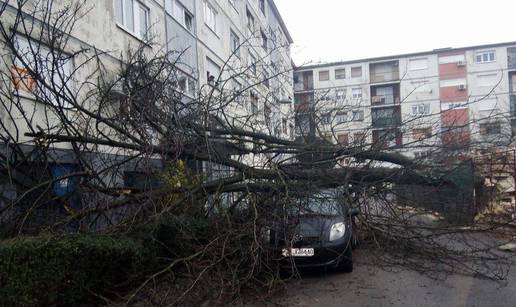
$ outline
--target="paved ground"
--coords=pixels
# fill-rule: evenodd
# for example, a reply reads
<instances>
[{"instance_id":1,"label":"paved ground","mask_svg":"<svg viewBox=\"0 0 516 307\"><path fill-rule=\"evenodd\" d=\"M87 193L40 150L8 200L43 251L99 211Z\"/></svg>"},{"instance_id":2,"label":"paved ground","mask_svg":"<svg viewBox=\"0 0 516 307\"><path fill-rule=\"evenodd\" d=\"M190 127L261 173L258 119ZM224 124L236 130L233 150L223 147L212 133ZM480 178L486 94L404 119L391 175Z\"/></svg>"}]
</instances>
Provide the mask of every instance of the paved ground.
<instances>
[{"instance_id":1,"label":"paved ground","mask_svg":"<svg viewBox=\"0 0 516 307\"><path fill-rule=\"evenodd\" d=\"M302 281L289 281L286 292L273 299L272 305L297 306L438 306L508 306L512 307L516 306L516 265L510 272L506 285L483 279L454 275L443 281L436 280L423 276L416 272L402 269L396 272L388 272L369 264L361 263L360 258L366 259L365 250L356 250L354 257L357 262L353 273L347 274L317 271L304 274Z\"/></svg>"}]
</instances>

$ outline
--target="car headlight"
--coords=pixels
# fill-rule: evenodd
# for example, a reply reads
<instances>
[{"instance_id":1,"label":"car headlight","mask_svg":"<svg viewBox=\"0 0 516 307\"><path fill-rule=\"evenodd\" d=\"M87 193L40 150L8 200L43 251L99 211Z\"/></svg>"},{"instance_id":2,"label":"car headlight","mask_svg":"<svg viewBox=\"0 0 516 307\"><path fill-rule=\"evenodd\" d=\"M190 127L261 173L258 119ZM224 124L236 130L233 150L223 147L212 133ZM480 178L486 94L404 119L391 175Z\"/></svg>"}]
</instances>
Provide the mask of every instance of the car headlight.
<instances>
[{"instance_id":1,"label":"car headlight","mask_svg":"<svg viewBox=\"0 0 516 307\"><path fill-rule=\"evenodd\" d=\"M341 222L337 223L336 223L331 226L329 239L330 241L334 241L343 237L345 233L345 223Z\"/></svg>"}]
</instances>

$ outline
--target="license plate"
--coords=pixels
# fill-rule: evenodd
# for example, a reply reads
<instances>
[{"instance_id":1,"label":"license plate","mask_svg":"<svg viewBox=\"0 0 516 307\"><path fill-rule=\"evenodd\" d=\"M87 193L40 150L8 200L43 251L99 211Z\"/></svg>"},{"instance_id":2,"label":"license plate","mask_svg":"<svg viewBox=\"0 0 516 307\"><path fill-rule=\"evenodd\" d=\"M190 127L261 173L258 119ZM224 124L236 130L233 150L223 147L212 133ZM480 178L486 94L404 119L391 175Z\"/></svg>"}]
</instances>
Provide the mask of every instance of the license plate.
<instances>
[{"instance_id":1,"label":"license plate","mask_svg":"<svg viewBox=\"0 0 516 307\"><path fill-rule=\"evenodd\" d=\"M310 257L314 256L314 248L292 248L290 249L283 249L282 251L282 255L285 257L290 257L288 256L295 257Z\"/></svg>"}]
</instances>

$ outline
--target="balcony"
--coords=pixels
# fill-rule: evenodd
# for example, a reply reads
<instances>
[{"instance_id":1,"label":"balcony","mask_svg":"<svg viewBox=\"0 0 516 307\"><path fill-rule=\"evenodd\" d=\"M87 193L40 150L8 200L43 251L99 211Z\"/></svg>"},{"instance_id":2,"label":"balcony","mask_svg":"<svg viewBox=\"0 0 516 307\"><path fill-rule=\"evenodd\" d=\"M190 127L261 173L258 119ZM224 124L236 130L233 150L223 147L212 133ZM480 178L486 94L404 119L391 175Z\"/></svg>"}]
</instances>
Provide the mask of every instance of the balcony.
<instances>
[{"instance_id":1,"label":"balcony","mask_svg":"<svg viewBox=\"0 0 516 307\"><path fill-rule=\"evenodd\" d=\"M393 107L373 109L371 112L372 122L372 128L384 128L395 127L400 126L401 122L401 110L399 106L397 107Z\"/></svg>"},{"instance_id":2,"label":"balcony","mask_svg":"<svg viewBox=\"0 0 516 307\"><path fill-rule=\"evenodd\" d=\"M378 118L373 120L372 123L373 128L385 128L399 126L400 124L400 120L396 117L387 117L383 118Z\"/></svg>"},{"instance_id":3,"label":"balcony","mask_svg":"<svg viewBox=\"0 0 516 307\"><path fill-rule=\"evenodd\" d=\"M302 72L294 74L294 91L310 91L314 89L313 78L313 72L311 71L304 71L306 72Z\"/></svg>"},{"instance_id":4,"label":"balcony","mask_svg":"<svg viewBox=\"0 0 516 307\"><path fill-rule=\"evenodd\" d=\"M400 85L398 82L397 84L383 85L379 85L371 86L371 106L382 106L395 105L400 103Z\"/></svg>"},{"instance_id":5,"label":"balcony","mask_svg":"<svg viewBox=\"0 0 516 307\"><path fill-rule=\"evenodd\" d=\"M370 83L377 83L388 82L392 81L399 80L399 72L398 61L391 61L393 62L376 63L370 64Z\"/></svg>"},{"instance_id":6,"label":"balcony","mask_svg":"<svg viewBox=\"0 0 516 307\"><path fill-rule=\"evenodd\" d=\"M373 131L372 136L373 142L373 146L380 149L385 149L398 147L402 146L402 132L398 129L388 129L384 130L379 130Z\"/></svg>"},{"instance_id":7,"label":"balcony","mask_svg":"<svg viewBox=\"0 0 516 307\"><path fill-rule=\"evenodd\" d=\"M388 82L392 81L399 80L399 75L398 71L389 71L391 72L375 73L371 73L370 77L371 83L377 83Z\"/></svg>"},{"instance_id":8,"label":"balcony","mask_svg":"<svg viewBox=\"0 0 516 307\"><path fill-rule=\"evenodd\" d=\"M296 93L294 96L294 107L296 112L303 113L309 112L310 110L313 106L314 100L314 96L313 92L309 93Z\"/></svg>"},{"instance_id":9,"label":"balcony","mask_svg":"<svg viewBox=\"0 0 516 307\"><path fill-rule=\"evenodd\" d=\"M377 95L371 97L371 105L373 106L384 105L388 105L399 104L400 102L400 98L398 97L394 97L394 95Z\"/></svg>"}]
</instances>

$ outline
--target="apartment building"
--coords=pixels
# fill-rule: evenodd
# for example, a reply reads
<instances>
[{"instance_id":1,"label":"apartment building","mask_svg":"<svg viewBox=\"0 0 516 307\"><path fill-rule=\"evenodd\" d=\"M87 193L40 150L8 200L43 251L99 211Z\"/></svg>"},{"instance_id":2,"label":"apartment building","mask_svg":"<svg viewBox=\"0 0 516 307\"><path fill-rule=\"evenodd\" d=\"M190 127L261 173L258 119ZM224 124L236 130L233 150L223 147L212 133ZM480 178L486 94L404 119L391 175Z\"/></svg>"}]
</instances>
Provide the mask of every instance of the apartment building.
<instances>
[{"instance_id":1,"label":"apartment building","mask_svg":"<svg viewBox=\"0 0 516 307\"><path fill-rule=\"evenodd\" d=\"M278 137L290 138L294 129L293 112L292 62L290 58L290 46L292 39L273 0L107 0L103 1L86 1L82 11L84 15L76 23L63 53L72 54L81 49L95 50L105 61L106 69L115 71L129 54L142 44L148 56L163 54L168 51L173 59L178 59L179 79L178 84L186 99L194 99L201 93L214 92L218 95L240 95L239 105L224 109L227 118L250 116L258 123L251 127L263 132L270 132ZM1 108L0 118L6 131L15 132L17 139L29 152L33 139L24 135L23 115ZM92 72L80 56L67 59L62 73L73 88L74 81L80 84L92 77ZM72 172L78 167L78 163L70 152L71 144L61 143L49 152L59 174ZM33 122L46 130L49 123L45 121L46 108L31 99L30 90L19 81L25 76L13 77L13 87L28 93L22 97L31 106ZM26 33L14 33L19 51L29 50L29 42L47 57L51 52L44 42L38 41L39 29ZM26 7L40 6L39 14L33 14L35 26L44 22L44 10L50 7L56 15L66 3L59 1L29 1ZM7 3L2 22L7 26L15 22L18 4L14 1L0 1L0 4ZM116 184L126 181L138 181L136 165L134 170L128 170L124 176L114 175L110 181ZM21 72L22 63L9 62L8 48L2 47L5 57L0 69L7 71L14 69ZM98 153L102 158L102 163L93 157L91 163L97 166L110 159L109 149L103 149ZM0 153L10 155L6 147L2 146ZM65 77L74 70L74 78ZM66 163L68 170L62 169ZM238 119L232 123L238 125Z\"/></svg>"},{"instance_id":2,"label":"apartment building","mask_svg":"<svg viewBox=\"0 0 516 307\"><path fill-rule=\"evenodd\" d=\"M245 108L236 107L225 112L235 112L235 118L251 113L256 115L256 122L263 124L263 129L277 136L289 138L293 127L292 104L293 97L292 82L292 62L290 56L291 37L274 2L269 0L165 0L165 10L167 41L167 49L181 51L181 57L186 53L185 88L186 93L196 92L194 86L202 87L206 85L214 86L221 92L233 91L238 92L242 89L253 87L251 91L244 93L250 102Z\"/></svg>"},{"instance_id":3,"label":"apartment building","mask_svg":"<svg viewBox=\"0 0 516 307\"><path fill-rule=\"evenodd\" d=\"M459 48L445 48L416 53L297 67L294 74L295 107L296 113L296 134L316 134L335 143L350 144L364 144L404 152L416 157L426 157L429 153L467 151L509 144L516 128L516 95L516 42L505 43Z\"/></svg>"}]
</instances>

